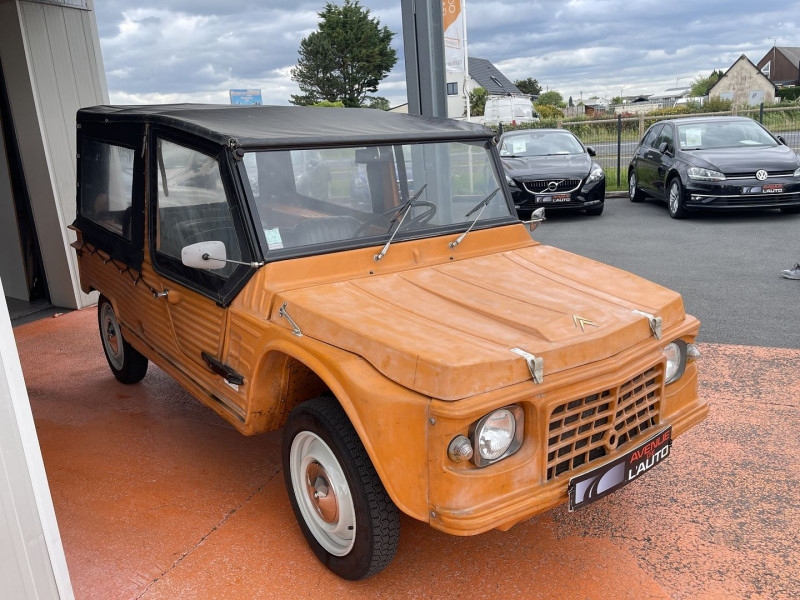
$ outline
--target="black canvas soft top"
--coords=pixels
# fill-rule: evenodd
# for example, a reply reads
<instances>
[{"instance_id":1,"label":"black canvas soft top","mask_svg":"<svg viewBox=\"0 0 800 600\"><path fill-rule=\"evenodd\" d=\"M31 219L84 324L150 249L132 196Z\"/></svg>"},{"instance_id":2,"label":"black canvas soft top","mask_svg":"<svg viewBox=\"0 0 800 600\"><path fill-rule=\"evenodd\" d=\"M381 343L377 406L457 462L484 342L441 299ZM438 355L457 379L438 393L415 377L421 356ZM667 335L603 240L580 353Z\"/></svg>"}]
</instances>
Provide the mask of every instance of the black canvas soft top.
<instances>
[{"instance_id":1,"label":"black canvas soft top","mask_svg":"<svg viewBox=\"0 0 800 600\"><path fill-rule=\"evenodd\" d=\"M487 140L494 136L493 132L484 126L462 121L389 112L375 109L283 106L254 106L179 104L173 105L125 106L97 106L78 110L77 123L143 123L160 124L203 137L221 145L228 145L232 138L235 146L244 149L265 149L283 147L303 147L336 146L378 143L400 143L437 140Z\"/></svg>"}]
</instances>

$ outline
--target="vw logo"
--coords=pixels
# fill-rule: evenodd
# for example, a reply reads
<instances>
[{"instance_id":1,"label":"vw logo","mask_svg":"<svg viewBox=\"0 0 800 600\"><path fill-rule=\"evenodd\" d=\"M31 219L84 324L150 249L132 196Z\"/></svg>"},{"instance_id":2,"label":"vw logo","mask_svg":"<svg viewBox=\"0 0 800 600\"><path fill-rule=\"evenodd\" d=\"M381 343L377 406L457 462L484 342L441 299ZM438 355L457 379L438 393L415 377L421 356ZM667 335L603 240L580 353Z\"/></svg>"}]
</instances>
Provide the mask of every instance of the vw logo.
<instances>
[{"instance_id":1,"label":"vw logo","mask_svg":"<svg viewBox=\"0 0 800 600\"><path fill-rule=\"evenodd\" d=\"M759 181L763 181L767 179L768 175L767 171L762 169L757 171L755 175L756 177Z\"/></svg>"}]
</instances>

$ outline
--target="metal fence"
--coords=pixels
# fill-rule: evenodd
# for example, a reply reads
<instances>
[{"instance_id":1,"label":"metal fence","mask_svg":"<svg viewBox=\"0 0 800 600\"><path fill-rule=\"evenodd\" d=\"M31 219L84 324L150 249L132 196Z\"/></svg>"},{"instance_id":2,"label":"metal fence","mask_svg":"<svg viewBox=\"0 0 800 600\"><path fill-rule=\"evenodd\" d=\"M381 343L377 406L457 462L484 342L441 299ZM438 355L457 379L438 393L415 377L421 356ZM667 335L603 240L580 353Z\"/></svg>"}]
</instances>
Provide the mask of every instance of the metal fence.
<instances>
[{"instance_id":1,"label":"metal fence","mask_svg":"<svg viewBox=\"0 0 800 600\"><path fill-rule=\"evenodd\" d=\"M723 112L650 116L644 114L633 117L624 117L619 115L615 118L599 120L563 121L545 121L506 128L511 129L556 127L570 130L587 146L593 147L597 155L595 159L607 173L611 184L616 183L618 187L626 185L627 179L627 168L637 145L647 129L654 123L662 120L691 117L724 116L734 115L751 117L761 123L774 134L782 137L788 145L796 152L800 151L800 107L788 107L766 108L762 105L752 109L741 109Z\"/></svg>"}]
</instances>

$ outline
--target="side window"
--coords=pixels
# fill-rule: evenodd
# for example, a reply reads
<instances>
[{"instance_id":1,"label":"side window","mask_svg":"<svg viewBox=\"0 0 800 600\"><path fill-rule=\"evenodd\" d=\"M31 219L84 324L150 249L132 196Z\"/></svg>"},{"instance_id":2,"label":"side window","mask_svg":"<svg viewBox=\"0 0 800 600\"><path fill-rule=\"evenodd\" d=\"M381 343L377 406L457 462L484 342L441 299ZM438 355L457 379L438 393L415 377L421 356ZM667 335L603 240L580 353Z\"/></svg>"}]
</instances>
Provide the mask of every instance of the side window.
<instances>
[{"instance_id":1,"label":"side window","mask_svg":"<svg viewBox=\"0 0 800 600\"><path fill-rule=\"evenodd\" d=\"M157 139L158 162L157 191L157 216L155 246L158 252L180 261L182 248L195 243L206 241L222 241L225 245L227 259L242 261L242 255L220 173L219 165L216 158L166 140ZM216 276L227 277L235 270L236 264L229 262L225 268L212 271Z\"/></svg>"},{"instance_id":2,"label":"side window","mask_svg":"<svg viewBox=\"0 0 800 600\"><path fill-rule=\"evenodd\" d=\"M663 125L656 125L651 128L646 134L642 141L641 145L644 147L656 147L655 142L659 135Z\"/></svg>"},{"instance_id":3,"label":"side window","mask_svg":"<svg viewBox=\"0 0 800 600\"><path fill-rule=\"evenodd\" d=\"M131 241L132 194L133 170L135 151L129 148L84 138L81 145L81 171L80 212L82 216L102 227Z\"/></svg>"},{"instance_id":4,"label":"side window","mask_svg":"<svg viewBox=\"0 0 800 600\"><path fill-rule=\"evenodd\" d=\"M674 150L673 136L672 131L672 127L669 125L664 125L659 136L655 145L658 149L662 143L667 143L667 148L670 150Z\"/></svg>"}]
</instances>

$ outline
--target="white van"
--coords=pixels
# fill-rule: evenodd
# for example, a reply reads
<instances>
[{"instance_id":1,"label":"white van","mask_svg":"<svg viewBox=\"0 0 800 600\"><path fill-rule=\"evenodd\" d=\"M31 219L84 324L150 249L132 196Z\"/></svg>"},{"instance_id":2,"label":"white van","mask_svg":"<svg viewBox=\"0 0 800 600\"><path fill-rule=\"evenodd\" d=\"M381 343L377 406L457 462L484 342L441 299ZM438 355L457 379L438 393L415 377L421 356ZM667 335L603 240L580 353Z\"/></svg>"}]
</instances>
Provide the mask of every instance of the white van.
<instances>
[{"instance_id":1,"label":"white van","mask_svg":"<svg viewBox=\"0 0 800 600\"><path fill-rule=\"evenodd\" d=\"M537 122L539 119L533 108L531 100L526 96L490 96L487 100L485 105L484 116L482 122L487 125L506 124L517 124L525 122Z\"/></svg>"}]
</instances>

